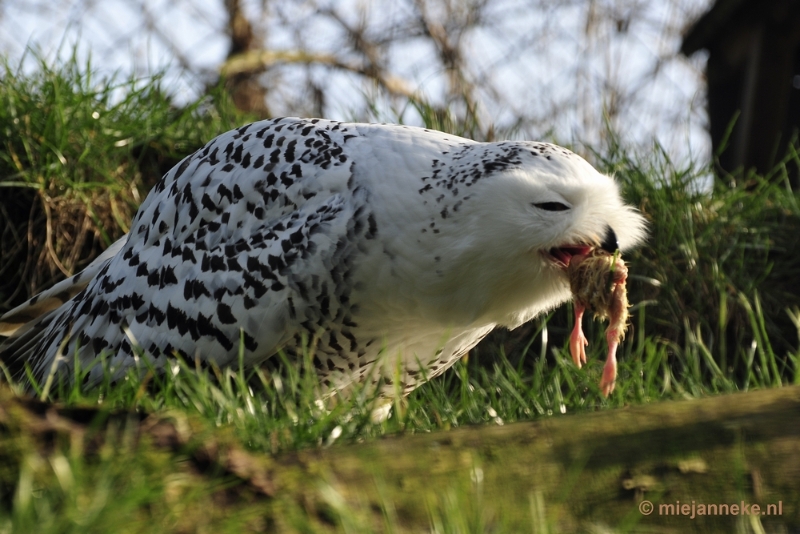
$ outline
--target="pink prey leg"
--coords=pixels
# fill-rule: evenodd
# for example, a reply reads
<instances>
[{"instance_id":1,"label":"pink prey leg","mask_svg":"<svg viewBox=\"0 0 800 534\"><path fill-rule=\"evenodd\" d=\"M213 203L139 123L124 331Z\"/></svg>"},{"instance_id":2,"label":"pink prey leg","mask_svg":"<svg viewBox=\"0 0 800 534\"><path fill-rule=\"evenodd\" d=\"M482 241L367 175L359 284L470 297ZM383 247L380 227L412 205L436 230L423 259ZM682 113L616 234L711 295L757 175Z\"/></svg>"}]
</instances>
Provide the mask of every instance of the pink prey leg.
<instances>
[{"instance_id":1,"label":"pink prey leg","mask_svg":"<svg viewBox=\"0 0 800 534\"><path fill-rule=\"evenodd\" d=\"M621 270L614 274L617 278L615 287L613 289L613 295L609 312L610 322L606 332L606 337L608 349L608 355L604 367L600 384L600 388L604 397L607 397L614 389L617 372L617 367L616 352L619 342L625 331L625 324L627 317L627 302L624 283L627 275L627 270Z\"/></svg>"},{"instance_id":2,"label":"pink prey leg","mask_svg":"<svg viewBox=\"0 0 800 534\"><path fill-rule=\"evenodd\" d=\"M570 340L569 345L572 358L577 367L581 368L582 364L586 363L586 353L585 348L588 344L588 340L586 339L582 330L582 318L586 307L576 301L574 304L575 314L575 322L574 327L570 336Z\"/></svg>"},{"instance_id":3,"label":"pink prey leg","mask_svg":"<svg viewBox=\"0 0 800 534\"><path fill-rule=\"evenodd\" d=\"M617 362L615 354L619 343L619 337L616 329L611 329L606 334L608 346L608 355L603 370L602 377L600 383L601 394L606 398L614 390L617 373Z\"/></svg>"}]
</instances>

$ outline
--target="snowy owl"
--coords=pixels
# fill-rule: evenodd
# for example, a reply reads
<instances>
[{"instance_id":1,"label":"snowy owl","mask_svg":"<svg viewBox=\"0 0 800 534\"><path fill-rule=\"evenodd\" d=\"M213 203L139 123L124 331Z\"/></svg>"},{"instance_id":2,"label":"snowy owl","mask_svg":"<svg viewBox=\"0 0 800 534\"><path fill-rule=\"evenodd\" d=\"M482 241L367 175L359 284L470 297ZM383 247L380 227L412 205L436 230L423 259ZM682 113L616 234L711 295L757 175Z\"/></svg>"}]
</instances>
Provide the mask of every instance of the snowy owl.
<instances>
[{"instance_id":1,"label":"snowy owl","mask_svg":"<svg viewBox=\"0 0 800 534\"><path fill-rule=\"evenodd\" d=\"M616 182L570 151L548 143L519 141L483 143L427 129L398 125L345 123L319 119L284 118L253 123L218 136L167 172L145 199L126 234L79 274L64 280L0 318L0 335L9 336L0 347L0 358L20 379L27 364L37 379L71 370L76 361L89 370L86 381L98 382L104 374L97 357L104 354L109 369L119 378L145 357L159 370L177 358L220 366L236 366L241 345L245 366L259 365L280 351L297 358L304 343L313 340L313 362L322 385L333 393L358 382L373 386L382 395L406 394L421 383L442 373L496 327L514 328L571 298L567 269L571 257L591 250L624 251L644 240L645 219L622 201Z\"/></svg>"}]
</instances>

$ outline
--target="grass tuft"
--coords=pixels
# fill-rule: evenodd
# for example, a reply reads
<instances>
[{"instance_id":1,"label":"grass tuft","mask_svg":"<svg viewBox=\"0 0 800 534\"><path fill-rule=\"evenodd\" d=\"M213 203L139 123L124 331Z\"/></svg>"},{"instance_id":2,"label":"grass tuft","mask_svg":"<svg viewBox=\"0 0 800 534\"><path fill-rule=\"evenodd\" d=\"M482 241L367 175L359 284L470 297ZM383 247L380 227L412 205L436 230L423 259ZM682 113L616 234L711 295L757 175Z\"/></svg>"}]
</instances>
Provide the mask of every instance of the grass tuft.
<instances>
[{"instance_id":1,"label":"grass tuft","mask_svg":"<svg viewBox=\"0 0 800 534\"><path fill-rule=\"evenodd\" d=\"M173 165L217 135L249 119L234 110L220 90L214 90L207 98L186 107L174 107L158 75L148 78L97 78L90 61L82 65L74 55L53 67L44 57L37 57L39 67L30 74L7 62L0 63L0 189L5 200L0 204L0 310L12 307L58 280L80 270L103 249L127 231L130 220L151 187Z\"/></svg>"}]
</instances>

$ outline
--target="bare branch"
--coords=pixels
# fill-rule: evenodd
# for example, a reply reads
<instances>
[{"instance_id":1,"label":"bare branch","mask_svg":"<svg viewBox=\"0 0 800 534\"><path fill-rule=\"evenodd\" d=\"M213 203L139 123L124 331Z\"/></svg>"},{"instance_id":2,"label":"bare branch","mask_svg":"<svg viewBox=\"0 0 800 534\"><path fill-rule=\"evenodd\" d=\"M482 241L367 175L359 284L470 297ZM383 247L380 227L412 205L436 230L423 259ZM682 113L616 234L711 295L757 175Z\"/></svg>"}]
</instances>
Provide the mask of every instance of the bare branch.
<instances>
[{"instance_id":1,"label":"bare branch","mask_svg":"<svg viewBox=\"0 0 800 534\"><path fill-rule=\"evenodd\" d=\"M410 88L410 84L401 78L380 72L375 72L373 68L352 64L341 60L332 54L316 53L304 51L289 51L261 50L248 52L234 56L225 61L220 69L220 74L227 77L245 73L261 72L273 66L284 64L317 64L349 71L375 80L391 94L406 97L414 97L414 91Z\"/></svg>"}]
</instances>

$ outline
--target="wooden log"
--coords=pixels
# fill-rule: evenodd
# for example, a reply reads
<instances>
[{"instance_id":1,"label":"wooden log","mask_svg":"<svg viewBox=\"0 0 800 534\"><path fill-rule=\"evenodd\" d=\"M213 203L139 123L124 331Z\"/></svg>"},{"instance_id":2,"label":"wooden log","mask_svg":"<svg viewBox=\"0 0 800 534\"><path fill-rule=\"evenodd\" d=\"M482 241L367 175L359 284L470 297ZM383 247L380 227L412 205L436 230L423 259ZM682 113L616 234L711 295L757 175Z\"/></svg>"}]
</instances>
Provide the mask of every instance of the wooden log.
<instances>
[{"instance_id":1,"label":"wooden log","mask_svg":"<svg viewBox=\"0 0 800 534\"><path fill-rule=\"evenodd\" d=\"M690 400L669 402L498 426L478 426L428 434L392 437L371 443L301 451L280 456L271 469L277 500L287 505L286 499L306 503L307 509L328 506L358 522L380 527L387 521L410 531L428 531L432 519L459 520L447 514L469 515L463 520L477 529L517 532L561 532L615 530L673 532L746 532L793 532L800 529L800 386Z\"/></svg>"}]
</instances>

